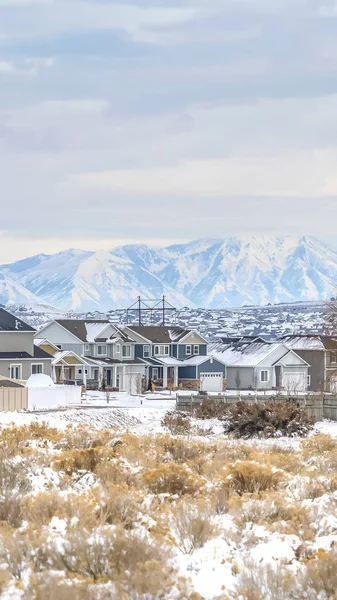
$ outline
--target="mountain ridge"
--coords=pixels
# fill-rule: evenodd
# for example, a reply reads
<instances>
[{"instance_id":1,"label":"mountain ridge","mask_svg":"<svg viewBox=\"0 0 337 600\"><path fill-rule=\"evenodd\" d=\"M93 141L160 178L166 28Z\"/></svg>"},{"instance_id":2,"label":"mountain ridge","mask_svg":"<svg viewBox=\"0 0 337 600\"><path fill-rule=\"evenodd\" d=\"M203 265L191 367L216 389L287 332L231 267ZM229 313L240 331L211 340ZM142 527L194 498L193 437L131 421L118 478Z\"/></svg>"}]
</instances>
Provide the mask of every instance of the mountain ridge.
<instances>
[{"instance_id":1,"label":"mountain ridge","mask_svg":"<svg viewBox=\"0 0 337 600\"><path fill-rule=\"evenodd\" d=\"M313 236L232 236L222 239L204 238L186 243L154 248L145 244L127 244L114 247L110 250L88 251L72 248L52 255L40 254L0 266L0 277L10 283L0 286L0 303L7 304L39 303L51 305L63 310L85 311L98 310L105 311L129 306L138 295L147 298L156 298L165 294L168 300L178 307L182 306L212 308L223 308L248 304L262 305L270 303L325 299L334 294L337 282L337 252Z\"/></svg>"}]
</instances>

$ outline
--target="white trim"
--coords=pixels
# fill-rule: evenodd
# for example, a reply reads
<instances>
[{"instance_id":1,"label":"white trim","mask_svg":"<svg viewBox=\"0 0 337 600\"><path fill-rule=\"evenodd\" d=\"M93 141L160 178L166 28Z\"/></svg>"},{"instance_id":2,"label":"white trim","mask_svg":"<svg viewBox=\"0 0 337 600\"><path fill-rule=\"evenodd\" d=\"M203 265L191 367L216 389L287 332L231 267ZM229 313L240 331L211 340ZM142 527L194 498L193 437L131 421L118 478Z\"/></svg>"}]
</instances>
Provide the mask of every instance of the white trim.
<instances>
[{"instance_id":1,"label":"white trim","mask_svg":"<svg viewBox=\"0 0 337 600\"><path fill-rule=\"evenodd\" d=\"M311 374L307 374L307 388L311 386Z\"/></svg>"},{"instance_id":2,"label":"white trim","mask_svg":"<svg viewBox=\"0 0 337 600\"><path fill-rule=\"evenodd\" d=\"M193 355L198 356L200 355L200 345L198 344L194 344L193 347ZM197 348L197 352L196 350Z\"/></svg>"},{"instance_id":3,"label":"white trim","mask_svg":"<svg viewBox=\"0 0 337 600\"><path fill-rule=\"evenodd\" d=\"M151 379L154 381L157 381L159 378L159 367L152 367L152 375ZM156 371L157 372L156 379L154 379L153 375L153 371Z\"/></svg>"},{"instance_id":4,"label":"white trim","mask_svg":"<svg viewBox=\"0 0 337 600\"><path fill-rule=\"evenodd\" d=\"M86 352L90 351L90 343L85 343L84 346L84 351Z\"/></svg>"},{"instance_id":5,"label":"white trim","mask_svg":"<svg viewBox=\"0 0 337 600\"><path fill-rule=\"evenodd\" d=\"M163 344L159 343L154 345L154 351L153 356L158 357L170 357L170 344ZM160 349L158 353L156 353L156 348ZM163 348L163 353L161 353L161 348ZM167 348L168 352L165 351Z\"/></svg>"},{"instance_id":6,"label":"white trim","mask_svg":"<svg viewBox=\"0 0 337 600\"><path fill-rule=\"evenodd\" d=\"M50 358L46 358L36 359L35 360L33 356L30 358L25 358L19 357L16 359L12 357L2 358L0 358L0 361L8 361L13 360L28 361L32 362L37 360L42 361L52 361L54 357L51 354Z\"/></svg>"},{"instance_id":7,"label":"white trim","mask_svg":"<svg viewBox=\"0 0 337 600\"><path fill-rule=\"evenodd\" d=\"M184 346L186 346L186 358L187 356L190 357L192 356L192 344L188 344ZM187 351L187 348L190 348L190 352Z\"/></svg>"},{"instance_id":8,"label":"white trim","mask_svg":"<svg viewBox=\"0 0 337 600\"><path fill-rule=\"evenodd\" d=\"M43 374L44 372L44 364L40 362L32 362L31 365L31 374L33 374L33 366L41 366L42 368L42 369L41 373L37 373L39 374Z\"/></svg>"},{"instance_id":9,"label":"white trim","mask_svg":"<svg viewBox=\"0 0 337 600\"><path fill-rule=\"evenodd\" d=\"M37 333L37 331L33 329L34 330L18 330L14 329L16 330L0 330L0 334L6 334L4 333L10 334L8 333L14 334L12 333L21 334L30 334ZM33 337L35 337L34 335Z\"/></svg>"},{"instance_id":10,"label":"white trim","mask_svg":"<svg viewBox=\"0 0 337 600\"><path fill-rule=\"evenodd\" d=\"M143 358L151 358L151 345L149 344L144 344L143 347ZM144 349L147 348L148 348L148 355L145 356Z\"/></svg>"},{"instance_id":11,"label":"white trim","mask_svg":"<svg viewBox=\"0 0 337 600\"><path fill-rule=\"evenodd\" d=\"M17 380L22 380L22 364L20 363L10 363L9 369L10 373L10 379ZM16 378L13 378L11 375L12 368L17 368L19 367L20 369L20 376Z\"/></svg>"}]
</instances>

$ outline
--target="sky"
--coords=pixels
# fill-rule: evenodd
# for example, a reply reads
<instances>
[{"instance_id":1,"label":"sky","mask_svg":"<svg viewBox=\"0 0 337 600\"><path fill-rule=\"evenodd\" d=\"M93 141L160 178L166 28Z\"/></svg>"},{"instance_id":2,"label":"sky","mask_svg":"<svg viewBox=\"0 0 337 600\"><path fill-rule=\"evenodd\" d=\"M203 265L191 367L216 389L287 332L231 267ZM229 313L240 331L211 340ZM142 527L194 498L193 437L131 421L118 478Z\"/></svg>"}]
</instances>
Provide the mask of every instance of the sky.
<instances>
[{"instance_id":1,"label":"sky","mask_svg":"<svg viewBox=\"0 0 337 600\"><path fill-rule=\"evenodd\" d=\"M71 247L90 249L109 248L119 243L149 243L158 245L204 237L220 238L238 234L314 235L337 248L337 0L120 0L0 0L0 176L1 186L0 259L2 263L41 252L50 253Z\"/></svg>"}]
</instances>

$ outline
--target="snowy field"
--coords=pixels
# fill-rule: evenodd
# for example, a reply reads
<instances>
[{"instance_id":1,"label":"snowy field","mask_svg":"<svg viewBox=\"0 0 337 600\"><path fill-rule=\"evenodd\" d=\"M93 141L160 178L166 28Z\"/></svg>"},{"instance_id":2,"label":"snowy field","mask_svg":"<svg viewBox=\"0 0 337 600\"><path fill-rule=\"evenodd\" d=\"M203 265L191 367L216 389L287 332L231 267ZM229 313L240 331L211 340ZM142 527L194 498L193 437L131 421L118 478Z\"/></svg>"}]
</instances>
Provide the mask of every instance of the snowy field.
<instances>
[{"instance_id":1,"label":"snowy field","mask_svg":"<svg viewBox=\"0 0 337 600\"><path fill-rule=\"evenodd\" d=\"M105 393L90 392L79 406L61 410L30 413L0 413L0 584L0 600L226 600L299 600L303 598L323 600L334 598L337 585L334 566L337 559L337 423L321 421L307 440L283 438L276 440L231 440L225 437L222 424L216 420L202 421L191 419L192 427L186 435L174 436L161 424L164 415L175 407L175 397L165 393L134 397L121 393L111 393L108 403Z\"/></svg>"}]
</instances>

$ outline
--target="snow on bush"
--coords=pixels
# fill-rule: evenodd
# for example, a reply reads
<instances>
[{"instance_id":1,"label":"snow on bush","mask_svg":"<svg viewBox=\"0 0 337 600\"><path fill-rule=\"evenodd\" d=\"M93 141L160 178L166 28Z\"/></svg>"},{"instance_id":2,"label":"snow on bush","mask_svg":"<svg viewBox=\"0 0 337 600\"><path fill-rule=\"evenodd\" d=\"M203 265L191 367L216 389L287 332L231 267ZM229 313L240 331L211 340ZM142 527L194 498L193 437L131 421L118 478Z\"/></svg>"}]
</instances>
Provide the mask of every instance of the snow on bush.
<instances>
[{"instance_id":1,"label":"snow on bush","mask_svg":"<svg viewBox=\"0 0 337 600\"><path fill-rule=\"evenodd\" d=\"M139 435L108 430L95 430L84 426L67 428L63 431L48 428L44 423L23 427L10 426L0 433L0 600L120 600L260 600L299 600L303 598L325 600L335 597L336 582L337 510L336 481L337 441L324 434L314 435L303 441L254 439L243 440L194 436L191 431L186 435Z\"/></svg>"}]
</instances>

